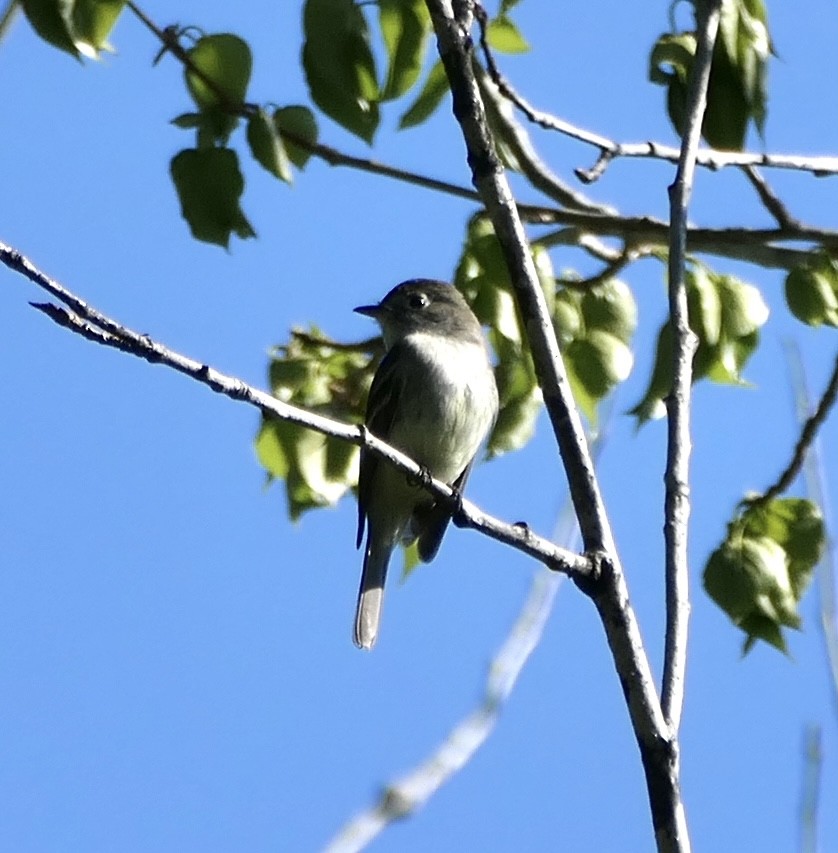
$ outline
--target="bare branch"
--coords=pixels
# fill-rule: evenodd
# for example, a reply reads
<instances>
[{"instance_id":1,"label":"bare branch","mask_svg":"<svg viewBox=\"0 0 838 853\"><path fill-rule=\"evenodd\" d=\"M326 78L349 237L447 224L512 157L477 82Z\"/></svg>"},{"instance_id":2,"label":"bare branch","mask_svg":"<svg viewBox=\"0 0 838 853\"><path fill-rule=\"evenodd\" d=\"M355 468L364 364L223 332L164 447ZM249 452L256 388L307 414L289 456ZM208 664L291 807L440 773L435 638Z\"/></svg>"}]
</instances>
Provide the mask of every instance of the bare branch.
<instances>
[{"instance_id":1,"label":"bare branch","mask_svg":"<svg viewBox=\"0 0 838 853\"><path fill-rule=\"evenodd\" d=\"M325 853L355 853L365 847L392 822L418 810L457 772L467 763L492 732L500 713L528 659L540 641L563 577L555 573L539 572L534 575L527 598L502 646L489 665L484 694L479 705L455 726L429 757L402 778L387 785L377 803L354 817L339 831L326 848ZM578 529L571 502L565 501L552 538L571 549L577 547ZM593 436L592 453L596 456L604 444L606 431L599 431Z\"/></svg>"},{"instance_id":2,"label":"bare branch","mask_svg":"<svg viewBox=\"0 0 838 853\"><path fill-rule=\"evenodd\" d=\"M263 413L366 448L417 479L431 494L450 505L458 526L471 528L532 556L552 570L565 573L579 582L587 579L591 572L591 560L561 548L534 533L524 524L508 524L490 516L459 496L446 484L429 478L424 470L408 457L362 428L340 422L286 403L238 379L178 353L144 335L123 326L90 306L74 294L36 268L29 260L7 245L0 243L0 262L22 275L68 306L68 310L49 303L32 305L55 322L91 341L117 349L155 364L167 366L234 400L253 406Z\"/></svg>"},{"instance_id":3,"label":"bare branch","mask_svg":"<svg viewBox=\"0 0 838 853\"><path fill-rule=\"evenodd\" d=\"M493 731L503 704L514 686L530 655L538 644L562 576L540 571L535 577L528 596L508 637L489 665L486 687L481 703L452 729L430 756L403 777L388 784L376 804L358 814L344 826L326 847L324 853L356 853L368 845L391 823L417 811L456 773L468 762Z\"/></svg>"},{"instance_id":4,"label":"bare branch","mask_svg":"<svg viewBox=\"0 0 838 853\"><path fill-rule=\"evenodd\" d=\"M477 63L475 69L476 76L487 112L497 136L511 151L521 172L533 186L558 203L570 209L606 214L615 214L616 210L612 207L595 203L563 182L539 157L528 134L514 118L510 105L501 95L494 82Z\"/></svg>"},{"instance_id":5,"label":"bare branch","mask_svg":"<svg viewBox=\"0 0 838 853\"><path fill-rule=\"evenodd\" d=\"M585 548L599 567L596 582L578 584L593 600L602 622L626 698L643 763L656 836L660 850L684 850L688 848L677 774L677 743L671 739L663 716L619 561L578 415L573 402L552 325L506 178L493 146L474 73L469 32L473 3L458 0L456 17L450 0L426 0L437 35L439 50L452 90L454 115L461 124L474 181L482 197L503 250L527 333L536 370L565 466Z\"/></svg>"},{"instance_id":6,"label":"bare branch","mask_svg":"<svg viewBox=\"0 0 838 853\"><path fill-rule=\"evenodd\" d=\"M730 167L744 167L749 166L782 169L808 172L817 177L825 177L838 174L838 156L809 156L774 153L740 152L723 152L710 149L697 149L696 154L696 165L715 171ZM622 143L598 137L605 144L600 146L601 152L597 161L590 170L576 169L576 175L586 183L597 180L612 161L620 157L655 159L678 163L680 149L652 141L636 143ZM564 122L562 132L581 141L598 144L587 137L588 133Z\"/></svg>"},{"instance_id":7,"label":"bare branch","mask_svg":"<svg viewBox=\"0 0 838 853\"><path fill-rule=\"evenodd\" d=\"M621 143L573 124L536 108L517 92L500 71L486 39L487 14L478 3L476 7L476 17L480 25L480 43L488 73L502 95L512 103L533 123L547 130L552 130L600 149L599 157L591 169L576 169L577 178L590 184L600 178L612 161L620 157L660 159L675 163L680 163L681 149L652 141L637 143ZM694 157L697 165L715 170L733 166L739 167L756 166L804 171L819 177L838 174L838 156L811 156L738 152L722 152L705 149L696 149Z\"/></svg>"},{"instance_id":8,"label":"bare branch","mask_svg":"<svg viewBox=\"0 0 838 853\"><path fill-rule=\"evenodd\" d=\"M820 620L836 711L838 711L838 607L836 603L838 596L836 564L838 556L838 541L833 534L835 530L829 496L827 479L818 445L819 441L816 436L804 463L807 496L820 508L824 518L826 530L831 531L823 557L817 570L820 598ZM803 424L813 411L799 346L787 341L785 346L795 398L798 420Z\"/></svg>"},{"instance_id":9,"label":"bare branch","mask_svg":"<svg viewBox=\"0 0 838 853\"><path fill-rule=\"evenodd\" d=\"M799 808L799 850L803 853L817 853L819 848L818 839L818 816L823 766L822 731L820 726L811 724L805 727L803 741L802 770L803 768Z\"/></svg>"},{"instance_id":10,"label":"bare branch","mask_svg":"<svg viewBox=\"0 0 838 853\"><path fill-rule=\"evenodd\" d=\"M838 255L838 231L801 224L794 227L765 228L687 228L687 252L704 253L745 261L766 268L792 270L811 256L811 250L794 249L779 244L794 242L805 243L819 248L831 255ZM545 246L569 244L567 228L575 228L579 232L601 236L613 236L650 249L667 249L669 240L669 223L654 217L602 216L573 211L549 211L529 206L521 206L522 213L528 221L543 224L558 223L563 227L557 232L540 235L536 241Z\"/></svg>"},{"instance_id":11,"label":"bare branch","mask_svg":"<svg viewBox=\"0 0 838 853\"><path fill-rule=\"evenodd\" d=\"M774 217L781 228L793 229L801 225L798 220L792 217L785 206L756 167L751 165L742 167L743 172L758 194L761 201L770 214Z\"/></svg>"},{"instance_id":12,"label":"bare branch","mask_svg":"<svg viewBox=\"0 0 838 853\"><path fill-rule=\"evenodd\" d=\"M809 449L816 437L819 429L828 416L838 396L838 356L837 354L835 364L826 388L813 413L805 422L793 452L792 458L775 483L770 486L764 494L749 502L756 507L764 505L786 491L800 472Z\"/></svg>"},{"instance_id":13,"label":"bare branch","mask_svg":"<svg viewBox=\"0 0 838 853\"><path fill-rule=\"evenodd\" d=\"M689 611L688 521L690 512L689 489L689 466L691 449L690 412L693 358L698 340L689 325L685 273L687 240L687 215L695 171L695 161L706 105L707 89L722 0L713 0L697 7L697 48L690 75L686 109L686 123L675 181L669 188L671 229L669 260L669 302L670 322L673 332L673 384L667 403L668 425L667 459L665 475L665 545L666 624L662 694L663 713L673 734L678 731L683 705Z\"/></svg>"},{"instance_id":14,"label":"bare branch","mask_svg":"<svg viewBox=\"0 0 838 853\"><path fill-rule=\"evenodd\" d=\"M454 113L462 126L474 183L480 193L506 258L517 301L523 317L539 382L568 475L571 494L579 518L585 550L613 550L613 543L578 413L575 407L552 321L508 182L493 145L472 63L471 42L465 27L454 16L450 0L429 0L428 5L438 38L440 55L447 72L452 92Z\"/></svg>"},{"instance_id":15,"label":"bare branch","mask_svg":"<svg viewBox=\"0 0 838 853\"><path fill-rule=\"evenodd\" d=\"M15 18L20 10L20 4L19 0L8 0L7 4L0 14L0 40L2 40L8 33Z\"/></svg>"}]
</instances>

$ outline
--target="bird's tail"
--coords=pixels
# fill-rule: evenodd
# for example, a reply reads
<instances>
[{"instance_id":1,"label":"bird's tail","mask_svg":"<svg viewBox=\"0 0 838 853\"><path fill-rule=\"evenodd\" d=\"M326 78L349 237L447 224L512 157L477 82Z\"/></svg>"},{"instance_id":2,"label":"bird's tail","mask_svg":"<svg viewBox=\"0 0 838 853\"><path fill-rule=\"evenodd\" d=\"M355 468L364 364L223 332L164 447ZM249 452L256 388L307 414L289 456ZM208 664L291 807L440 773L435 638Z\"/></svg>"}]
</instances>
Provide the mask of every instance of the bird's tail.
<instances>
[{"instance_id":1,"label":"bird's tail","mask_svg":"<svg viewBox=\"0 0 838 853\"><path fill-rule=\"evenodd\" d=\"M354 642L360 648L370 650L374 645L378 635L383 599L384 587L392 546L373 549L369 536L366 548L358 598L354 629Z\"/></svg>"}]
</instances>

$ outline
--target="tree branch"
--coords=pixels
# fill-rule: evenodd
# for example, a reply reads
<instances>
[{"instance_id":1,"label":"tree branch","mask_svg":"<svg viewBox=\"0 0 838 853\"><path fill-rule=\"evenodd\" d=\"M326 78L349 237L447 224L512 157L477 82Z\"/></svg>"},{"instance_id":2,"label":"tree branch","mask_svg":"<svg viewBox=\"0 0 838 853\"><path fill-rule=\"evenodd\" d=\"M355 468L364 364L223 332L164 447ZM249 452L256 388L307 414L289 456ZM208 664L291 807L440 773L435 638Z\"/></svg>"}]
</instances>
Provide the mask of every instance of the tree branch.
<instances>
[{"instance_id":1,"label":"tree branch","mask_svg":"<svg viewBox=\"0 0 838 853\"><path fill-rule=\"evenodd\" d=\"M518 169L530 183L534 187L561 205L570 209L612 215L618 212L612 207L596 203L563 182L538 156L528 134L515 119L509 104L501 95L494 82L479 64L475 62L475 74L491 125L497 136L510 150L517 164Z\"/></svg>"},{"instance_id":2,"label":"tree branch","mask_svg":"<svg viewBox=\"0 0 838 853\"><path fill-rule=\"evenodd\" d=\"M489 664L485 692L479 706L457 723L429 756L404 776L386 785L378 801L347 822L326 847L323 853L357 853L374 840L388 825L417 811L455 774L464 767L491 734L499 718L501 710L532 652L539 642L562 577L553 573L539 572L533 580L529 594L505 642Z\"/></svg>"},{"instance_id":3,"label":"tree branch","mask_svg":"<svg viewBox=\"0 0 838 853\"><path fill-rule=\"evenodd\" d=\"M487 17L480 4L475 4L478 10L476 16L481 28L480 43L488 73L502 95L512 103L533 123L545 129L555 131L581 142L600 149L600 156L590 169L576 169L577 177L585 183L592 183L600 178L612 161L620 157L659 159L679 164L681 157L681 149L652 141L637 143L620 143L602 135L579 127L535 107L519 94L500 71L486 38L485 28ZM695 164L715 171L727 167L756 166L806 171L818 177L838 174L838 156L809 156L739 152L723 152L705 149L695 149Z\"/></svg>"},{"instance_id":4,"label":"tree branch","mask_svg":"<svg viewBox=\"0 0 838 853\"><path fill-rule=\"evenodd\" d=\"M709 229L693 228L688 230L688 249L745 261L769 268L791 269L803 262L809 253L773 245L778 242L811 242L828 252L838 253L838 232L800 225L775 229ZM607 212L609 208L576 209L592 205L584 197L565 188L570 195L562 196L559 190L563 185L554 183L550 189L549 173L537 176L537 163L530 161L532 168L527 176L534 186L574 208L565 210L541 205L517 204L519 216L527 222L546 225L557 224L581 227L590 234L615 237L665 249L668 238L668 223L649 217L629 217ZM332 166L346 167L480 203L481 195L473 189L365 158L349 155L322 143L316 143L280 129L281 136ZM126 5L160 41L164 48L215 92L230 113L247 117L259 109L258 104L234 102L218 83L193 63L188 53L179 44L176 30L172 27L160 28L132 1ZM539 241L549 246L550 234ZM671 149L675 156L662 158L677 160L677 149ZM609 142L591 133L591 142L595 139ZM657 150L662 148L650 143Z\"/></svg>"},{"instance_id":5,"label":"tree branch","mask_svg":"<svg viewBox=\"0 0 838 853\"><path fill-rule=\"evenodd\" d=\"M829 499L827 478L816 438L810 448L812 452L805 455L804 472L808 497L821 509L827 531L833 531L833 535L828 537L826 549L817 571L820 597L820 620L836 711L838 711L838 608L836 604L838 589L836 585L836 559L838 555L838 542L835 538L833 520ZM811 401L799 347L791 342L786 342L785 347L795 399L798 420L804 424L812 411Z\"/></svg>"},{"instance_id":6,"label":"tree branch","mask_svg":"<svg viewBox=\"0 0 838 853\"><path fill-rule=\"evenodd\" d=\"M822 229L802 224L795 227L783 227L767 229L733 228L687 228L687 252L703 253L740 260L767 268L791 270L811 257L811 250L792 249L778 244L789 242L803 242L814 245L832 256L838 255L838 230ZM602 216L573 211L548 211L530 206L521 206L522 214L528 221L543 224L560 224L562 229L539 236L536 241L545 246L568 244L566 228L570 227L587 234L616 237L648 249L668 249L670 224L656 217Z\"/></svg>"},{"instance_id":7,"label":"tree branch","mask_svg":"<svg viewBox=\"0 0 838 853\"><path fill-rule=\"evenodd\" d=\"M673 384L667 403L668 427L667 458L665 477L665 559L666 623L662 696L663 713L674 736L679 727L683 703L690 604L689 600L688 525L690 511L689 490L689 466L691 449L690 412L693 358L698 341L689 324L685 273L687 238L687 215L695 171L695 157L700 138L715 41L718 30L722 0L697 5L697 48L690 75L686 109L686 121L675 182L669 187L671 230L669 260L669 299L670 323L673 330Z\"/></svg>"},{"instance_id":8,"label":"tree branch","mask_svg":"<svg viewBox=\"0 0 838 853\"><path fill-rule=\"evenodd\" d=\"M806 419L793 452L792 458L775 483L770 486L764 494L748 503L756 507L764 505L786 491L800 472L809 449L817 436L817 432L828 416L838 397L838 355L836 355L836 361L824 392L811 416Z\"/></svg>"},{"instance_id":9,"label":"tree branch","mask_svg":"<svg viewBox=\"0 0 838 853\"><path fill-rule=\"evenodd\" d=\"M592 598L602 621L625 695L644 767L656 836L660 850L687 850L687 845L674 750L663 716L628 593L578 415L573 402L551 320L504 172L495 152L473 70L470 33L472 3L458 0L456 17L450 0L426 0L437 37L439 50L452 90L454 114L461 125L474 181L489 214L506 259L545 402L561 452L585 548L599 567L596 582L578 585Z\"/></svg>"},{"instance_id":10,"label":"tree branch","mask_svg":"<svg viewBox=\"0 0 838 853\"><path fill-rule=\"evenodd\" d=\"M155 364L167 366L227 397L252 406L269 415L363 447L415 478L434 496L450 505L458 526L468 527L530 555L552 570L567 574L579 583L588 580L592 570L591 560L562 548L534 533L524 524L508 524L485 513L468 501L460 499L447 484L427 478L422 468L404 454L380 440L363 428L343 423L286 403L235 378L176 352L155 341L120 324L90 306L74 294L36 268L29 260L7 245L0 243L0 261L68 306L69 310L50 303L32 305L56 323L91 341L117 349Z\"/></svg>"},{"instance_id":11,"label":"tree branch","mask_svg":"<svg viewBox=\"0 0 838 853\"><path fill-rule=\"evenodd\" d=\"M781 228L796 228L800 224L788 211L784 204L755 166L748 165L741 168L743 172L756 191L762 203L767 210L775 219Z\"/></svg>"}]
</instances>

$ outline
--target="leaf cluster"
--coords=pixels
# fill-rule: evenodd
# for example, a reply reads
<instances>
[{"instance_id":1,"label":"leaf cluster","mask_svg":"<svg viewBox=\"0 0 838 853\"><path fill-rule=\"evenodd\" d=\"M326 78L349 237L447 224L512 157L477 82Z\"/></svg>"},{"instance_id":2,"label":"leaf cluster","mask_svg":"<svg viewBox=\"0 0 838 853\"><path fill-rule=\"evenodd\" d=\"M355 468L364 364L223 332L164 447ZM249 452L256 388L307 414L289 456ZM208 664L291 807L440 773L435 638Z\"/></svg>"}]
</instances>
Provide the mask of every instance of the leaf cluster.
<instances>
[{"instance_id":1,"label":"leaf cluster","mask_svg":"<svg viewBox=\"0 0 838 853\"><path fill-rule=\"evenodd\" d=\"M814 569L821 558L825 545L825 530L820 511L810 500L787 497L766 502L742 502L738 516L729 524L726 538L710 557L703 574L704 589L715 602L746 635L742 652L747 653L757 640L762 640L786 653L787 647L782 628L800 629L801 620L798 610L799 603L811 580Z\"/></svg>"},{"instance_id":2,"label":"leaf cluster","mask_svg":"<svg viewBox=\"0 0 838 853\"><path fill-rule=\"evenodd\" d=\"M705 378L724 384L747 385L742 376L743 368L759 344L759 331L768 319L769 310L759 289L732 276L718 274L693 259L686 274L689 321L690 327L697 337L698 343L693 363L693 382ZM665 402L672 388L673 366L672 350L673 336L671 324L667 320L659 331L655 361L649 384L643 397L631 410L639 425L648 420L663 417L666 411Z\"/></svg>"},{"instance_id":3,"label":"leaf cluster","mask_svg":"<svg viewBox=\"0 0 838 853\"><path fill-rule=\"evenodd\" d=\"M718 36L715 46L707 93L707 107L702 126L702 135L710 146L723 150L740 150L744 148L748 128L752 123L759 133L763 133L767 107L767 65L772 52L765 6L762 0L723 0ZM651 51L649 61L649 78L651 82L665 87L667 113L676 131L681 135L686 117L687 87L697 47L695 30L664 33L660 36ZM700 0L691 0L696 8Z\"/></svg>"}]
</instances>

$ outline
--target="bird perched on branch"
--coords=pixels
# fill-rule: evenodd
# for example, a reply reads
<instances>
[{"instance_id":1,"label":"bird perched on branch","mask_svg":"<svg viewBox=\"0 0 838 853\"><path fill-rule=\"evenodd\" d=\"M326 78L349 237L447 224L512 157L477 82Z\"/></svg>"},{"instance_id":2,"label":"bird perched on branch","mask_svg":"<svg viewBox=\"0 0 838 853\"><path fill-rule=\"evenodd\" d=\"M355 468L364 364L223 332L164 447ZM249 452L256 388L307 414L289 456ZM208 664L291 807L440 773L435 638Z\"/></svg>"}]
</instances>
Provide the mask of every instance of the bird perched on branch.
<instances>
[{"instance_id":1,"label":"bird perched on branch","mask_svg":"<svg viewBox=\"0 0 838 853\"><path fill-rule=\"evenodd\" d=\"M409 456L433 477L462 492L478 449L494 424L498 410L498 394L481 326L460 292L446 283L416 278L396 286L378 304L358 307L354 310L376 320L382 331L386 352L372 381L365 421L367 428L376 436ZM449 509L437 502L416 480L362 448L358 494L359 519L356 545L360 547L366 526L367 535L353 637L359 648L370 649L377 639L386 574L392 551L399 544L416 542L421 560L428 563L436 554L451 517Z\"/></svg>"}]
</instances>

